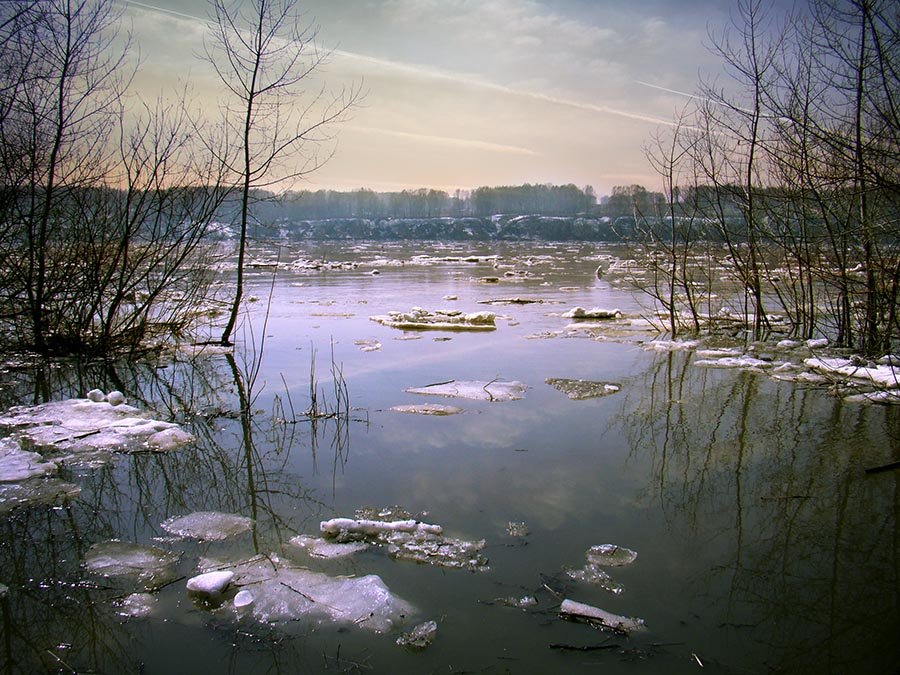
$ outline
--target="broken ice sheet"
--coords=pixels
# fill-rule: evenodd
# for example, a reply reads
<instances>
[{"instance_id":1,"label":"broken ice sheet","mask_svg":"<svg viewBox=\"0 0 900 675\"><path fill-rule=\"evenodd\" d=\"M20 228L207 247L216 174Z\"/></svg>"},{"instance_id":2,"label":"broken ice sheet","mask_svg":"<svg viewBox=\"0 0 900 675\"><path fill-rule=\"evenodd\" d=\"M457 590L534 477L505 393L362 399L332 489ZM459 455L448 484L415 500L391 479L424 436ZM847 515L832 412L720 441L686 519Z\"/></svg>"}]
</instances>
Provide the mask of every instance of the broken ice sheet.
<instances>
[{"instance_id":1,"label":"broken ice sheet","mask_svg":"<svg viewBox=\"0 0 900 675\"><path fill-rule=\"evenodd\" d=\"M369 316L370 320L389 327L405 330L441 330L464 331L492 331L496 329L494 313L488 312L478 312L466 314L458 310L446 310L440 309L433 312L414 306L409 312L392 311L385 315Z\"/></svg>"},{"instance_id":2,"label":"broken ice sheet","mask_svg":"<svg viewBox=\"0 0 900 675\"><path fill-rule=\"evenodd\" d=\"M437 623L432 620L417 625L410 631L401 635L396 642L398 645L403 646L412 650L421 650L429 647L432 643L435 637L437 629Z\"/></svg>"},{"instance_id":3,"label":"broken ice sheet","mask_svg":"<svg viewBox=\"0 0 900 675\"><path fill-rule=\"evenodd\" d=\"M148 546L115 540L97 543L90 547L85 556L84 565L88 572L106 577L135 576L147 588L159 587L172 580L175 574L174 566L178 559L177 555L152 546Z\"/></svg>"},{"instance_id":4,"label":"broken ice sheet","mask_svg":"<svg viewBox=\"0 0 900 675\"><path fill-rule=\"evenodd\" d=\"M582 400L610 395L620 391L621 385L616 383L578 379L548 378L546 383L560 391L573 400Z\"/></svg>"},{"instance_id":5,"label":"broken ice sheet","mask_svg":"<svg viewBox=\"0 0 900 675\"><path fill-rule=\"evenodd\" d=\"M33 406L16 406L0 417L0 427L10 430L23 449L46 448L63 455L62 461L77 463L80 457L86 456L90 464L101 458L98 452L126 452L171 449L192 441L193 437L174 424L148 418L138 409L126 404L112 405L107 401L94 402L88 399L70 399ZM179 430L174 437L171 430Z\"/></svg>"},{"instance_id":6,"label":"broken ice sheet","mask_svg":"<svg viewBox=\"0 0 900 675\"><path fill-rule=\"evenodd\" d=\"M302 619L349 624L380 633L390 631L412 613L413 609L406 601L392 594L379 576L373 575L350 578L339 578L297 567L289 566L275 556L259 556L248 560L218 566L233 572L232 586L249 591L253 598L252 604L239 609L261 622L269 623Z\"/></svg>"},{"instance_id":7,"label":"broken ice sheet","mask_svg":"<svg viewBox=\"0 0 900 675\"><path fill-rule=\"evenodd\" d=\"M516 381L464 381L450 380L450 381L432 384L416 388L408 388L404 391L408 393L480 400L495 402L518 400L522 398L527 388L526 384Z\"/></svg>"},{"instance_id":8,"label":"broken ice sheet","mask_svg":"<svg viewBox=\"0 0 900 675\"><path fill-rule=\"evenodd\" d=\"M211 512L197 512L183 516L169 518L160 525L165 531L177 537L198 539L204 541L220 541L237 535L250 530L252 525L252 519L234 514L229 513Z\"/></svg>"},{"instance_id":9,"label":"broken ice sheet","mask_svg":"<svg viewBox=\"0 0 900 675\"><path fill-rule=\"evenodd\" d=\"M299 548L307 552L311 557L322 558L336 558L345 557L360 552L364 551L370 547L366 542L348 542L344 543L329 541L322 538L305 535L299 535L289 540L290 544Z\"/></svg>"}]
</instances>

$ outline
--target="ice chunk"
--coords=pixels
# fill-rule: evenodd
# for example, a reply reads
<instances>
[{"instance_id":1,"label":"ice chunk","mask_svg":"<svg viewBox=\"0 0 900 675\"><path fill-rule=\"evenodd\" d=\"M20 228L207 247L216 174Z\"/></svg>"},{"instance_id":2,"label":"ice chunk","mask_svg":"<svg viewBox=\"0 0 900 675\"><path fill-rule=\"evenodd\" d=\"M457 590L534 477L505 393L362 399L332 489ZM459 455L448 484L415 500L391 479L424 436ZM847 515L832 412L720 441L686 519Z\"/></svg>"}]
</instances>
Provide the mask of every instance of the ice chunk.
<instances>
[{"instance_id":1,"label":"ice chunk","mask_svg":"<svg viewBox=\"0 0 900 675\"><path fill-rule=\"evenodd\" d=\"M853 403L873 403L889 405L892 404L900 404L900 391L896 390L881 390L881 391L861 393L844 397L844 400Z\"/></svg>"},{"instance_id":2,"label":"ice chunk","mask_svg":"<svg viewBox=\"0 0 900 675\"><path fill-rule=\"evenodd\" d=\"M376 545L386 546L389 556L395 559L453 568L467 569L471 571L484 571L488 570L487 561L481 554L485 540L469 541L445 537L440 526L423 523L406 517L410 514L396 507L380 512L386 520L336 518L319 524L321 531L328 537L342 543L363 541ZM364 510L361 515L370 515L372 510Z\"/></svg>"},{"instance_id":3,"label":"ice chunk","mask_svg":"<svg viewBox=\"0 0 900 675\"><path fill-rule=\"evenodd\" d=\"M156 597L148 593L133 593L114 602L113 605L120 616L125 617L135 617L133 618L145 617L152 613L157 601Z\"/></svg>"},{"instance_id":4,"label":"ice chunk","mask_svg":"<svg viewBox=\"0 0 900 675\"><path fill-rule=\"evenodd\" d=\"M422 387L405 389L407 393L463 398L474 400L484 400L495 402L518 400L522 398L527 388L526 384L516 381L462 381L452 380L447 382L433 384Z\"/></svg>"},{"instance_id":5,"label":"ice chunk","mask_svg":"<svg viewBox=\"0 0 900 675\"><path fill-rule=\"evenodd\" d=\"M591 547L586 553L586 558L589 563L606 566L623 566L631 564L636 559L638 554L633 550L613 544L599 544Z\"/></svg>"},{"instance_id":6,"label":"ice chunk","mask_svg":"<svg viewBox=\"0 0 900 675\"><path fill-rule=\"evenodd\" d=\"M354 344L359 347L361 352L372 352L381 350L382 344L378 340L370 339L363 339L359 340L355 340Z\"/></svg>"},{"instance_id":7,"label":"ice chunk","mask_svg":"<svg viewBox=\"0 0 900 675\"><path fill-rule=\"evenodd\" d=\"M235 608L239 609L247 607L253 603L255 598L251 592L247 590L240 590L235 596L233 600L233 604Z\"/></svg>"},{"instance_id":8,"label":"ice chunk","mask_svg":"<svg viewBox=\"0 0 900 675\"><path fill-rule=\"evenodd\" d=\"M562 314L562 318L595 320L602 319L614 319L619 318L623 315L620 309L609 309L597 308L587 309L577 306Z\"/></svg>"},{"instance_id":9,"label":"ice chunk","mask_svg":"<svg viewBox=\"0 0 900 675\"><path fill-rule=\"evenodd\" d=\"M566 573L572 580L598 585L605 590L614 594L619 594L624 591L624 587L612 579L608 573L597 564L592 563L588 563L580 569L565 569Z\"/></svg>"},{"instance_id":10,"label":"ice chunk","mask_svg":"<svg viewBox=\"0 0 900 675\"><path fill-rule=\"evenodd\" d=\"M598 625L602 628L625 634L635 631L644 629L644 619L633 618L614 614L593 606L571 600L565 598L560 607L560 614L564 617L585 620Z\"/></svg>"},{"instance_id":11,"label":"ice chunk","mask_svg":"<svg viewBox=\"0 0 900 675\"><path fill-rule=\"evenodd\" d=\"M87 392L86 396L90 401L95 402L101 402L106 400L106 396L102 390L95 388Z\"/></svg>"},{"instance_id":12,"label":"ice chunk","mask_svg":"<svg viewBox=\"0 0 900 675\"><path fill-rule=\"evenodd\" d=\"M235 575L234 571L226 570L218 570L204 573L191 578L186 582L186 587L189 592L205 596L213 596L220 595L233 579Z\"/></svg>"},{"instance_id":13,"label":"ice chunk","mask_svg":"<svg viewBox=\"0 0 900 675\"><path fill-rule=\"evenodd\" d=\"M0 428L10 429L20 444L35 447L52 448L55 452L68 453L61 461L76 462L81 454L95 460L98 451L140 451L146 449L145 442L155 434L164 430L178 429L178 425L148 418L137 409L124 403L114 406L107 402L93 402L88 399L70 399L33 406L20 406L12 408L4 415L0 416Z\"/></svg>"},{"instance_id":14,"label":"ice chunk","mask_svg":"<svg viewBox=\"0 0 900 675\"><path fill-rule=\"evenodd\" d=\"M115 390L109 392L106 397L108 403L113 406L117 406L126 403L126 397L119 391Z\"/></svg>"},{"instance_id":15,"label":"ice chunk","mask_svg":"<svg viewBox=\"0 0 900 675\"><path fill-rule=\"evenodd\" d=\"M773 363L747 356L739 357L728 357L709 359L700 359L693 362L695 366L701 367L722 368L734 368L738 369L745 368L767 368L772 367Z\"/></svg>"},{"instance_id":16,"label":"ice chunk","mask_svg":"<svg viewBox=\"0 0 900 675\"><path fill-rule=\"evenodd\" d=\"M616 383L578 379L548 378L546 383L560 391L573 400L582 400L610 395L620 391L621 385Z\"/></svg>"},{"instance_id":17,"label":"ice chunk","mask_svg":"<svg viewBox=\"0 0 900 675\"><path fill-rule=\"evenodd\" d=\"M49 475L55 473L58 467L54 462L44 460L40 454L19 449L18 444L10 438L2 438L0 442L0 483L23 481L30 478Z\"/></svg>"},{"instance_id":18,"label":"ice chunk","mask_svg":"<svg viewBox=\"0 0 900 675\"><path fill-rule=\"evenodd\" d=\"M668 352L671 351L683 351L695 349L699 345L699 341L694 340L676 341L654 340L645 344L641 347L646 351Z\"/></svg>"},{"instance_id":19,"label":"ice chunk","mask_svg":"<svg viewBox=\"0 0 900 675\"><path fill-rule=\"evenodd\" d=\"M53 478L39 480L29 480L17 483L0 483L0 515L6 514L16 508L51 505L64 502L79 495L82 490L79 486Z\"/></svg>"},{"instance_id":20,"label":"ice chunk","mask_svg":"<svg viewBox=\"0 0 900 675\"><path fill-rule=\"evenodd\" d=\"M382 521L366 519L335 518L320 522L320 531L325 534L335 536L341 533L356 533L366 535L376 535L391 532L400 532L413 533L418 532L428 534L442 534L441 526L419 522L413 519L409 519L390 521Z\"/></svg>"},{"instance_id":21,"label":"ice chunk","mask_svg":"<svg viewBox=\"0 0 900 675\"><path fill-rule=\"evenodd\" d=\"M900 388L900 368L887 365L878 365L871 367L857 365L853 360L837 358L828 359L824 358L811 358L803 361L808 367L821 372L850 378L863 380L880 387L893 388Z\"/></svg>"},{"instance_id":22,"label":"ice chunk","mask_svg":"<svg viewBox=\"0 0 900 675\"><path fill-rule=\"evenodd\" d=\"M458 310L437 310L433 312L414 306L409 312L392 311L385 315L370 316L370 320L389 327L405 330L442 330L465 331L490 331L496 329L494 313L488 312L478 312L466 314Z\"/></svg>"},{"instance_id":23,"label":"ice chunk","mask_svg":"<svg viewBox=\"0 0 900 675\"><path fill-rule=\"evenodd\" d=\"M437 404L424 404L420 405L404 405L392 406L391 411L435 416L445 416L462 413L464 409L454 406L449 406Z\"/></svg>"},{"instance_id":24,"label":"ice chunk","mask_svg":"<svg viewBox=\"0 0 900 675\"><path fill-rule=\"evenodd\" d=\"M806 341L806 346L811 349L819 349L827 347L829 344L829 340L826 338L822 338L818 339L810 339Z\"/></svg>"},{"instance_id":25,"label":"ice chunk","mask_svg":"<svg viewBox=\"0 0 900 675\"><path fill-rule=\"evenodd\" d=\"M194 436L186 432L179 428L169 428L152 434L147 440L147 447L154 450L162 452L167 452L191 443L195 440Z\"/></svg>"},{"instance_id":26,"label":"ice chunk","mask_svg":"<svg viewBox=\"0 0 900 675\"><path fill-rule=\"evenodd\" d=\"M432 643L435 637L437 629L437 625L435 621L431 620L417 625L408 633L404 633L397 639L396 643L401 646L414 650L421 650L429 647Z\"/></svg>"},{"instance_id":27,"label":"ice chunk","mask_svg":"<svg viewBox=\"0 0 900 675\"><path fill-rule=\"evenodd\" d=\"M800 346L801 343L795 340L785 339L778 342L776 346L781 349L793 349Z\"/></svg>"},{"instance_id":28,"label":"ice chunk","mask_svg":"<svg viewBox=\"0 0 900 675\"><path fill-rule=\"evenodd\" d=\"M106 577L135 576L149 588L159 586L171 580L174 574L174 566L179 558L174 554L155 547L114 540L94 544L85 555L84 566L91 573Z\"/></svg>"},{"instance_id":29,"label":"ice chunk","mask_svg":"<svg viewBox=\"0 0 900 675\"><path fill-rule=\"evenodd\" d=\"M287 566L275 556L260 557L232 564L227 568L234 573L233 584L252 594L253 600L248 608L251 616L261 622L295 621L303 618L348 624L377 632L388 632L414 611L412 606L391 593L380 577L373 575L350 578L337 578L305 569Z\"/></svg>"},{"instance_id":30,"label":"ice chunk","mask_svg":"<svg viewBox=\"0 0 900 675\"><path fill-rule=\"evenodd\" d=\"M205 541L219 541L249 531L253 523L250 518L242 516L217 512L196 512L180 517L172 517L161 523L161 527L167 532L177 537L198 539Z\"/></svg>"},{"instance_id":31,"label":"ice chunk","mask_svg":"<svg viewBox=\"0 0 900 675\"><path fill-rule=\"evenodd\" d=\"M369 548L368 544L364 542L351 542L341 543L326 540L322 538L305 535L299 535L289 540L289 543L304 550L312 557L325 558L336 558L348 556L365 550Z\"/></svg>"},{"instance_id":32,"label":"ice chunk","mask_svg":"<svg viewBox=\"0 0 900 675\"><path fill-rule=\"evenodd\" d=\"M502 598L495 598L494 602L501 605L522 609L538 605L537 599L533 596L524 596L521 598L516 598L512 596Z\"/></svg>"}]
</instances>

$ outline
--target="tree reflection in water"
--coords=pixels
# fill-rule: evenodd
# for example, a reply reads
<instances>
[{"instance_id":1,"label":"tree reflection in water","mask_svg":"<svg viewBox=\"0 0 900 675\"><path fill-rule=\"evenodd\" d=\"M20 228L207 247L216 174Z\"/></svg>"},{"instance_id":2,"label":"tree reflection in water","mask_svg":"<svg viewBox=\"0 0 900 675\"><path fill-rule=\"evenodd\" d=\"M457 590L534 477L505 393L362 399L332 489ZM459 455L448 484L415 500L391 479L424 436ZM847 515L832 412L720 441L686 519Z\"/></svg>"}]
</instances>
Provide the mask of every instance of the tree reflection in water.
<instances>
[{"instance_id":1,"label":"tree reflection in water","mask_svg":"<svg viewBox=\"0 0 900 675\"><path fill-rule=\"evenodd\" d=\"M727 373L692 366L690 354L672 353L660 356L654 366L628 387L626 430L633 461L641 461L649 451L652 468L645 498L661 510L668 526L697 557L711 556L707 574L692 580L694 597L704 598L703 619L725 630L725 642L749 643L772 672L803 673L893 672L899 664L895 638L900 630L900 542L900 475L895 471L868 476L863 469L895 459L900 448L900 422L895 409L847 404L820 391L777 382L749 373Z\"/></svg>"},{"instance_id":2,"label":"tree reflection in water","mask_svg":"<svg viewBox=\"0 0 900 675\"><path fill-rule=\"evenodd\" d=\"M196 443L171 453L119 455L96 469L61 467L59 477L83 488L78 498L54 506L16 509L0 520L0 581L10 588L3 600L0 672L138 672L142 666L135 660L137 654L152 655L153 651L140 645L157 643L154 634L172 629L156 621L126 621L114 613L113 602L138 589L133 579L91 577L81 564L92 544L111 539L149 543L180 553L176 582L157 593L160 603L183 603L183 579L194 572L198 558L211 551L222 555L223 545L167 539L159 524L169 517L199 511L219 511L250 516L254 520L250 540L224 546L225 554L244 556L280 551L282 543L310 522L320 520L323 504L297 473L293 456L305 448L312 456L328 433L335 456L335 472L347 461L348 419L338 424L309 424L306 439L297 424L288 424L276 404L269 413L254 408L253 380L231 355L213 354L185 360L174 358L161 367L148 363L74 363L69 367L40 366L17 369L7 386L0 388L0 403L7 408L23 401L41 402L81 396L92 387L123 390L129 401L155 415L180 422L196 436ZM283 635L277 640L255 639L236 631L233 639L256 644L249 651L245 643L234 662L262 649L268 652L272 671L295 670L304 658L302 641Z\"/></svg>"}]
</instances>

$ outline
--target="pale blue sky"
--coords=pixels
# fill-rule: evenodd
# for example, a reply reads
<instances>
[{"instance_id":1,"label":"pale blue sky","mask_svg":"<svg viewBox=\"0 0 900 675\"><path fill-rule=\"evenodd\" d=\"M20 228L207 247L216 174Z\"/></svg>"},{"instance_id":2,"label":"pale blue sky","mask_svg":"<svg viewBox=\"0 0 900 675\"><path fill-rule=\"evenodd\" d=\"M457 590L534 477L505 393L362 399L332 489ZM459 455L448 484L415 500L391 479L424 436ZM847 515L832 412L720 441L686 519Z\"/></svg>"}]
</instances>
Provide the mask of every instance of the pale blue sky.
<instances>
[{"instance_id":1,"label":"pale blue sky","mask_svg":"<svg viewBox=\"0 0 900 675\"><path fill-rule=\"evenodd\" d=\"M637 182L650 186L658 182L643 157L642 146L662 121L670 120L686 98L650 85L683 92L693 92L700 73L714 73L719 65L706 49L708 28L727 23L730 3L712 0L621 2L575 0L311 0L300 4L309 21L320 25L319 43L335 52L320 75L331 88L362 82L368 93L364 105L340 128L336 155L301 187L349 189L360 187L387 190L419 187L458 188L530 182L593 184L601 195L616 185ZM204 0L122 2L142 55L142 69L137 85L147 92L189 79L199 100L212 109L219 94L207 65L193 55L201 52L207 6Z\"/></svg>"}]
</instances>

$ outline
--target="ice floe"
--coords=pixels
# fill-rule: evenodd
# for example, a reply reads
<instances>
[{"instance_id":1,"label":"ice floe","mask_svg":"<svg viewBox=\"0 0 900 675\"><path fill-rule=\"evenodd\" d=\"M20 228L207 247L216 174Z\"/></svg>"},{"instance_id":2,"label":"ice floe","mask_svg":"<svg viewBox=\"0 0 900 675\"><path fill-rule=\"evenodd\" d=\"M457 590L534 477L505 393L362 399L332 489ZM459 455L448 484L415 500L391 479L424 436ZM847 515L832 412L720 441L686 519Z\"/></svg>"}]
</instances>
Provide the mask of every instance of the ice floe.
<instances>
[{"instance_id":1,"label":"ice floe","mask_svg":"<svg viewBox=\"0 0 900 675\"><path fill-rule=\"evenodd\" d=\"M774 363L745 355L737 357L728 356L710 359L699 359L694 361L693 365L700 367L725 368L744 369L771 368Z\"/></svg>"},{"instance_id":2,"label":"ice floe","mask_svg":"<svg viewBox=\"0 0 900 675\"><path fill-rule=\"evenodd\" d=\"M812 369L828 374L832 374L863 381L876 386L888 388L900 388L900 367L895 367L888 365L860 366L850 359L834 358L809 358L804 361L805 365Z\"/></svg>"},{"instance_id":3,"label":"ice floe","mask_svg":"<svg viewBox=\"0 0 900 675\"><path fill-rule=\"evenodd\" d=\"M17 482L33 478L54 474L58 468L55 462L47 461L38 453L21 450L16 442L9 438L1 438L0 443L0 483Z\"/></svg>"},{"instance_id":4,"label":"ice floe","mask_svg":"<svg viewBox=\"0 0 900 675\"><path fill-rule=\"evenodd\" d=\"M54 505L76 497L80 494L81 490L79 486L53 478L41 478L39 479L30 479L22 482L0 483L0 515L7 513L17 508Z\"/></svg>"},{"instance_id":5,"label":"ice floe","mask_svg":"<svg viewBox=\"0 0 900 675\"><path fill-rule=\"evenodd\" d=\"M455 406L451 406L436 404L422 404L420 405L402 405L392 406L391 410L396 412L409 413L434 416L445 416L462 413L463 409Z\"/></svg>"},{"instance_id":6,"label":"ice floe","mask_svg":"<svg viewBox=\"0 0 900 675\"><path fill-rule=\"evenodd\" d=\"M337 518L320 522L320 530L326 538L340 543L363 542L384 547L391 558L445 567L464 569L471 571L484 571L488 570L487 561L481 553L485 545L485 540L470 541L448 537L443 534L443 528L439 525L424 523L412 518L403 509L396 508L379 513L386 513L381 521L365 517L375 513L370 510L362 510L357 513L357 518Z\"/></svg>"},{"instance_id":7,"label":"ice floe","mask_svg":"<svg viewBox=\"0 0 900 675\"><path fill-rule=\"evenodd\" d=\"M219 571L231 571L234 575L230 581L232 587L239 589L232 602L233 607L241 592L247 591L252 597L250 602L234 610L242 615L247 614L263 624L304 619L345 624L380 633L387 632L400 625L413 611L412 605L392 594L381 578L376 575L348 578L339 578L287 564L276 556L258 556L252 559L228 563L218 562Z\"/></svg>"},{"instance_id":8,"label":"ice floe","mask_svg":"<svg viewBox=\"0 0 900 675\"><path fill-rule=\"evenodd\" d=\"M404 391L410 393L496 402L518 400L522 398L528 386L518 381L473 381L451 380L446 382L432 384L421 387L408 388Z\"/></svg>"},{"instance_id":9,"label":"ice floe","mask_svg":"<svg viewBox=\"0 0 900 675\"><path fill-rule=\"evenodd\" d=\"M610 395L620 391L621 385L609 382L576 379L554 378L548 378L545 382L563 393L569 398L573 400L582 400Z\"/></svg>"},{"instance_id":10,"label":"ice floe","mask_svg":"<svg viewBox=\"0 0 900 675\"><path fill-rule=\"evenodd\" d=\"M620 318L624 315L620 309L613 309L595 308L587 309L577 306L562 314L562 318L593 320L607 320Z\"/></svg>"},{"instance_id":11,"label":"ice floe","mask_svg":"<svg viewBox=\"0 0 900 675\"><path fill-rule=\"evenodd\" d=\"M354 343L362 352L371 352L378 351L382 349L382 344L378 340L370 339L363 339L359 340L355 340Z\"/></svg>"},{"instance_id":12,"label":"ice floe","mask_svg":"<svg viewBox=\"0 0 900 675\"><path fill-rule=\"evenodd\" d=\"M665 352L691 350L696 348L701 343L696 340L676 340L672 341L660 340L655 340L642 344L644 351L650 351Z\"/></svg>"},{"instance_id":13,"label":"ice floe","mask_svg":"<svg viewBox=\"0 0 900 675\"><path fill-rule=\"evenodd\" d=\"M174 566L178 559L177 555L156 547L114 540L94 544L85 554L84 563L85 569L90 573L105 577L135 576L148 588L160 587L174 578Z\"/></svg>"},{"instance_id":14,"label":"ice floe","mask_svg":"<svg viewBox=\"0 0 900 675\"><path fill-rule=\"evenodd\" d=\"M128 452L149 450L171 450L193 441L193 437L172 423L151 419L136 408L124 403L113 405L107 401L94 402L89 399L70 399L32 406L16 406L0 416L0 429L7 429L23 448L45 448L61 455L60 461L74 461L82 454L96 457L96 452Z\"/></svg>"},{"instance_id":15,"label":"ice floe","mask_svg":"<svg viewBox=\"0 0 900 675\"><path fill-rule=\"evenodd\" d=\"M211 512L196 512L183 516L169 518L160 525L162 529L174 536L182 538L191 538L206 541L219 541L238 535L251 529L252 519L231 513Z\"/></svg>"},{"instance_id":16,"label":"ice floe","mask_svg":"<svg viewBox=\"0 0 900 675\"><path fill-rule=\"evenodd\" d=\"M612 567L629 565L636 560L638 554L633 550L613 544L599 544L591 547L586 553L586 558L589 563Z\"/></svg>"},{"instance_id":17,"label":"ice floe","mask_svg":"<svg viewBox=\"0 0 900 675\"><path fill-rule=\"evenodd\" d=\"M405 330L441 330L464 331L491 331L496 329L495 321L497 316L491 312L481 312L467 313L457 310L440 309L432 312L419 307L414 307L408 312L392 311L385 315L369 316L370 320L389 327Z\"/></svg>"},{"instance_id":18,"label":"ice floe","mask_svg":"<svg viewBox=\"0 0 900 675\"><path fill-rule=\"evenodd\" d=\"M332 541L319 537L315 537L307 535L299 535L289 540L289 544L307 552L311 557L322 558L337 558L349 556L366 550L370 547L366 542L351 542L341 543Z\"/></svg>"},{"instance_id":19,"label":"ice floe","mask_svg":"<svg viewBox=\"0 0 900 675\"><path fill-rule=\"evenodd\" d=\"M564 599L558 612L565 618L584 620L596 625L601 628L624 634L644 629L645 625L643 619L627 617L611 613L597 607L568 599Z\"/></svg>"}]
</instances>

